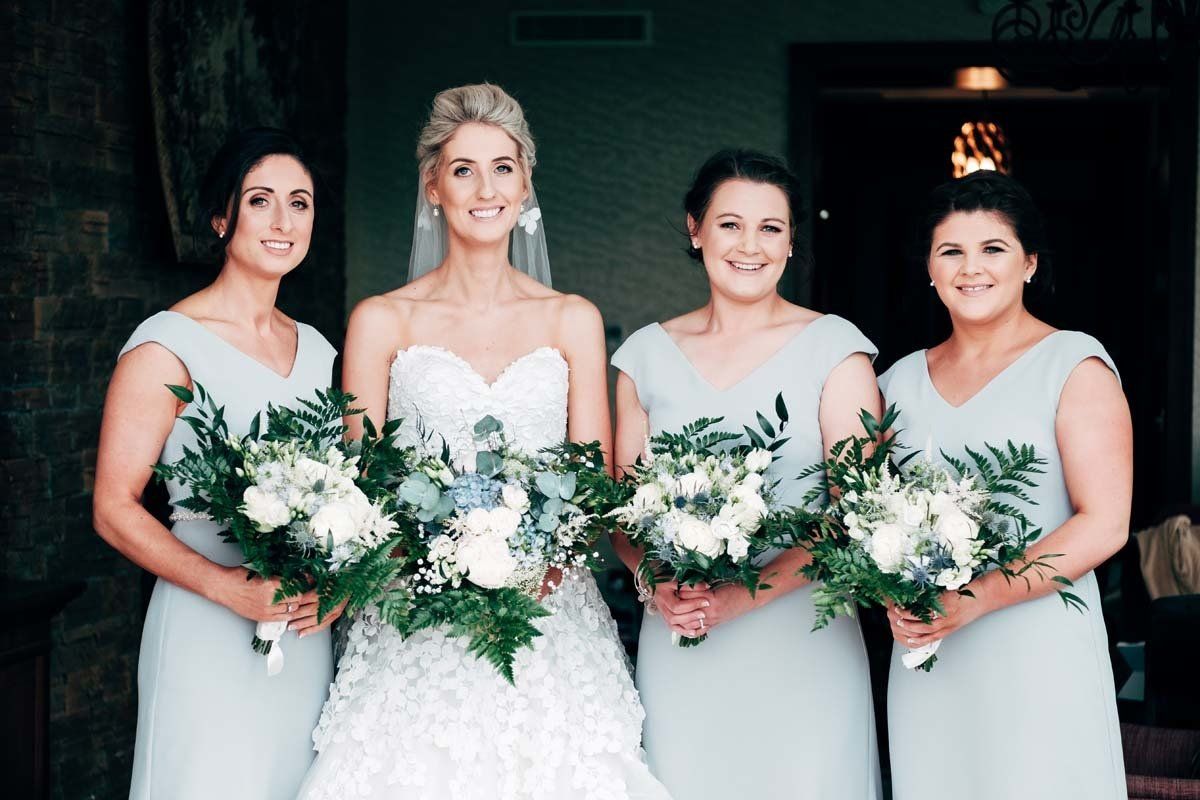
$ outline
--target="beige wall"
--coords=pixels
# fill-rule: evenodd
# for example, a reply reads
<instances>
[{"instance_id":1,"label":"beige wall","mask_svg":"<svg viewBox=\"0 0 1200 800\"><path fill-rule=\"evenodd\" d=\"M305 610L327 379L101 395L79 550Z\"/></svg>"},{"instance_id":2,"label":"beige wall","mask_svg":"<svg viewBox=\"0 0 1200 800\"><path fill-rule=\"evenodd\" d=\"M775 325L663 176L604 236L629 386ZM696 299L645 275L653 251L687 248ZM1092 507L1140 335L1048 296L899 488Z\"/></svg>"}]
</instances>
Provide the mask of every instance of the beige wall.
<instances>
[{"instance_id":1,"label":"beige wall","mask_svg":"<svg viewBox=\"0 0 1200 800\"><path fill-rule=\"evenodd\" d=\"M525 108L540 149L535 181L545 217L556 288L588 295L625 337L639 326L700 305L707 296L702 274L682 253L680 200L693 171L710 152L721 146L750 146L783 154L787 139L787 48L792 42L988 40L992 17L979 12L976 0L814 0L807 2L720 2L660 0L633 2L509 2L498 0L468 13L461 4L360 2L352 4L348 61L347 304L398 285L405 277L416 186L412 146L432 96L441 88L488 79L514 92ZM647 9L653 11L653 46L528 48L507 44L510 9Z\"/></svg>"}]
</instances>

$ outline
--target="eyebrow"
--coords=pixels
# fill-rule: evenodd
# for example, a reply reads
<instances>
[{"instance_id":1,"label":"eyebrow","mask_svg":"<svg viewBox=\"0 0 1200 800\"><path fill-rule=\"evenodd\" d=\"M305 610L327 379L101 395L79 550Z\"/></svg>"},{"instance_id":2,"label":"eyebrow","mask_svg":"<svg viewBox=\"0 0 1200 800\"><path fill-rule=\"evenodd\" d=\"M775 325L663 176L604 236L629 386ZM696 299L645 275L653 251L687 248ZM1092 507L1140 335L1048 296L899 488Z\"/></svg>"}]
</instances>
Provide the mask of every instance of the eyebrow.
<instances>
[{"instance_id":1,"label":"eyebrow","mask_svg":"<svg viewBox=\"0 0 1200 800\"><path fill-rule=\"evenodd\" d=\"M740 220L744 218L741 215L734 212L725 212L717 215L717 219L724 217L733 217ZM781 219L772 217L770 218L764 218L762 222L775 222L782 226L786 226L788 224Z\"/></svg>"},{"instance_id":2,"label":"eyebrow","mask_svg":"<svg viewBox=\"0 0 1200 800\"><path fill-rule=\"evenodd\" d=\"M458 163L474 164L477 163L475 160L464 157L460 157L451 160L449 163L452 165ZM515 158L508 156L501 156L496 158L492 159L492 163L503 161L515 162Z\"/></svg>"},{"instance_id":3,"label":"eyebrow","mask_svg":"<svg viewBox=\"0 0 1200 800\"><path fill-rule=\"evenodd\" d=\"M993 238L981 242L982 245L986 245L998 243L1007 246L1011 246L1005 239L999 238ZM945 247L953 247L962 248L963 245L953 242L942 242L937 245L938 250Z\"/></svg>"},{"instance_id":4,"label":"eyebrow","mask_svg":"<svg viewBox=\"0 0 1200 800\"><path fill-rule=\"evenodd\" d=\"M272 194L276 193L273 188L262 186L252 186L243 191L243 196L253 191L263 191ZM305 189L294 189L290 194L292 195L301 194L305 194L312 198L312 193Z\"/></svg>"}]
</instances>

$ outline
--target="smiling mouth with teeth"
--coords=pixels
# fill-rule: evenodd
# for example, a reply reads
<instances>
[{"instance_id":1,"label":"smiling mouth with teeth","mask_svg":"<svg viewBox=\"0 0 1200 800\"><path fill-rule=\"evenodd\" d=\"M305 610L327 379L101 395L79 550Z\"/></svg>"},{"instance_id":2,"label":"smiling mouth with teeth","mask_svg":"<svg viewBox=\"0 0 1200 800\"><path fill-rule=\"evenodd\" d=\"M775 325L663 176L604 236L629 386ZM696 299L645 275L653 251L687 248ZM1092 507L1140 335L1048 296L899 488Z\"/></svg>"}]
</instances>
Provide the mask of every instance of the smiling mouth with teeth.
<instances>
[{"instance_id":1,"label":"smiling mouth with teeth","mask_svg":"<svg viewBox=\"0 0 1200 800\"><path fill-rule=\"evenodd\" d=\"M489 219L496 217L502 212L503 207L493 207L495 208L481 209L473 209L469 211L470 215L476 218Z\"/></svg>"},{"instance_id":2,"label":"smiling mouth with teeth","mask_svg":"<svg viewBox=\"0 0 1200 800\"><path fill-rule=\"evenodd\" d=\"M290 250L293 244L290 242L271 240L265 240L261 242L270 249L278 251L285 251Z\"/></svg>"},{"instance_id":3,"label":"smiling mouth with teeth","mask_svg":"<svg viewBox=\"0 0 1200 800\"><path fill-rule=\"evenodd\" d=\"M726 261L736 270L746 272L756 272L766 265L763 263L753 263L730 261Z\"/></svg>"},{"instance_id":4,"label":"smiling mouth with teeth","mask_svg":"<svg viewBox=\"0 0 1200 800\"><path fill-rule=\"evenodd\" d=\"M990 283L983 285L976 285L960 286L956 287L959 291L969 295L974 294L979 294L993 287Z\"/></svg>"}]
</instances>

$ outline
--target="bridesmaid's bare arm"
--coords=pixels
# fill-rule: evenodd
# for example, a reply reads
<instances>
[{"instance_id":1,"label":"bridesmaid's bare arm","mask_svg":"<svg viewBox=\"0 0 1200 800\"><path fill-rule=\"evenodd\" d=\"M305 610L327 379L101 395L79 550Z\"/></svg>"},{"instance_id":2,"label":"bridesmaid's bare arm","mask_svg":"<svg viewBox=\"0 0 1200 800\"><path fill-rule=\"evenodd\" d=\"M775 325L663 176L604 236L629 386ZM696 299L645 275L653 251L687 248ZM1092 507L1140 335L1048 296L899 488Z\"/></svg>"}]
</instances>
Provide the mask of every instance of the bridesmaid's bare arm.
<instances>
[{"instance_id":1,"label":"bridesmaid's bare arm","mask_svg":"<svg viewBox=\"0 0 1200 800\"><path fill-rule=\"evenodd\" d=\"M1064 587L1049 578L1061 574L1075 581L1119 551L1127 541L1132 491L1132 426L1127 401L1113 372L1097 358L1089 358L1076 367L1063 388L1056 417L1056 435L1068 493L1075 512L1065 523L1033 545L1026 551L1030 559L1049 554L1064 554L1049 561L1054 568L1042 577L1029 570L1030 588L1021 580L1008 582L997 572L989 572L967 584L975 598L949 593L942 595L948 614L927 625L898 610L888 613L903 623L900 640L914 639L913 648L939 639L991 611L1036 598ZM1099 613L1099 609L1088 609L1088 613Z\"/></svg>"},{"instance_id":2,"label":"bridesmaid's bare arm","mask_svg":"<svg viewBox=\"0 0 1200 800\"><path fill-rule=\"evenodd\" d=\"M567 411L568 438L574 442L598 441L603 452L607 471L612 475L612 426L608 403L605 342L602 318L597 308L590 302L579 296L569 295L564 297L558 336L561 351L569 366L569 385Z\"/></svg>"},{"instance_id":3,"label":"bridesmaid's bare arm","mask_svg":"<svg viewBox=\"0 0 1200 800\"><path fill-rule=\"evenodd\" d=\"M616 384L616 404L617 408L615 446L615 467L619 476L626 468L632 466L644 451L649 428L649 418L641 404L633 380L623 372L619 371ZM642 554L640 550L632 545L621 531L614 531L612 537L614 550L620 559L631 571L635 571Z\"/></svg>"},{"instance_id":4,"label":"bridesmaid's bare arm","mask_svg":"<svg viewBox=\"0 0 1200 800\"><path fill-rule=\"evenodd\" d=\"M159 577L224 606L243 617L257 621L291 620L305 614L316 596L305 595L305 604L288 614L286 603L273 603L278 581L246 580L246 570L214 563L180 541L142 507L143 493L181 406L163 384L190 385L189 373L175 355L157 343L145 343L120 358L109 385L103 413L97 461L93 506L93 526L102 538L130 560Z\"/></svg>"},{"instance_id":5,"label":"bridesmaid's bare arm","mask_svg":"<svg viewBox=\"0 0 1200 800\"><path fill-rule=\"evenodd\" d=\"M376 296L361 301L351 314L345 339L342 382L343 390L356 396L354 407L364 409L363 415L350 415L346 420L349 438L361 438L363 431L363 418L368 417L377 429L382 427L386 419L388 396L389 368L397 346L397 319L393 303L387 298Z\"/></svg>"},{"instance_id":6,"label":"bridesmaid's bare arm","mask_svg":"<svg viewBox=\"0 0 1200 800\"><path fill-rule=\"evenodd\" d=\"M829 373L822 391L818 416L825 457L829 456L830 448L839 440L863 433L859 418L860 411L865 409L878 419L881 414L881 401L875 375L869 359L865 354L857 353L845 359ZM782 553L763 568L763 580L772 588L758 591L752 599L746 590L738 586L723 587L715 591L717 598L709 624L716 625L734 618L745 612L762 606L808 583L810 579L797 572L812 561L810 553L801 548L792 548Z\"/></svg>"}]
</instances>

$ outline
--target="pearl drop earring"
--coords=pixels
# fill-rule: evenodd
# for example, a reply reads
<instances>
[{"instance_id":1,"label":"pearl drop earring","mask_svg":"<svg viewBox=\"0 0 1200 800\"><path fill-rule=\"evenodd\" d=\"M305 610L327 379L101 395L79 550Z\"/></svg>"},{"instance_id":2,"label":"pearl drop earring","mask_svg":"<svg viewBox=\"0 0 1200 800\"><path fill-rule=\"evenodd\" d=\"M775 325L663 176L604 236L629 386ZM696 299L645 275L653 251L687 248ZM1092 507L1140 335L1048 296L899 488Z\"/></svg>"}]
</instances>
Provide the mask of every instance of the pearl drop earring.
<instances>
[{"instance_id":1,"label":"pearl drop earring","mask_svg":"<svg viewBox=\"0 0 1200 800\"><path fill-rule=\"evenodd\" d=\"M935 283L932 279L929 284L930 287L934 287L935 285Z\"/></svg>"},{"instance_id":2,"label":"pearl drop earring","mask_svg":"<svg viewBox=\"0 0 1200 800\"><path fill-rule=\"evenodd\" d=\"M1031 284L1032 280L1032 276L1028 276L1030 277L1026 277L1024 282L1027 284Z\"/></svg>"},{"instance_id":3,"label":"pearl drop earring","mask_svg":"<svg viewBox=\"0 0 1200 800\"><path fill-rule=\"evenodd\" d=\"M437 217L440 215L440 211L439 206L435 205L434 205L432 209L432 212L435 217Z\"/></svg>"}]
</instances>

